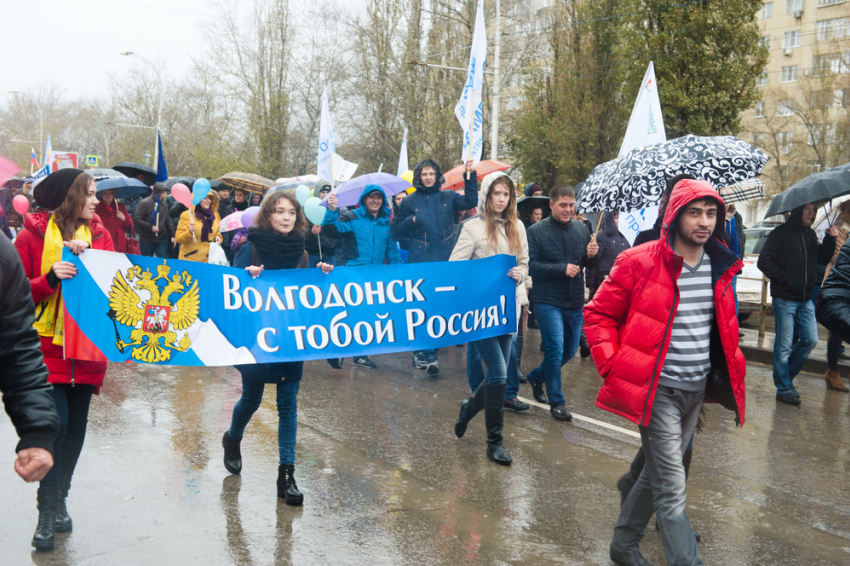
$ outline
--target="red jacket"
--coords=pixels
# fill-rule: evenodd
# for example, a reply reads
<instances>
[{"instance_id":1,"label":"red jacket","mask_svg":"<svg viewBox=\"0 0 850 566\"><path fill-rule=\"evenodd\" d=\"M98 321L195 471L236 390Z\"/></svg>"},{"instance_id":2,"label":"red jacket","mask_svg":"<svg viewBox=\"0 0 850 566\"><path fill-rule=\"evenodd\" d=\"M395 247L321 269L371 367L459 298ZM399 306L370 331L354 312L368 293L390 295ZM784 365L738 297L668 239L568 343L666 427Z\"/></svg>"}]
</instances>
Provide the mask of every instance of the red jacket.
<instances>
[{"instance_id":1,"label":"red jacket","mask_svg":"<svg viewBox=\"0 0 850 566\"><path fill-rule=\"evenodd\" d=\"M706 387L706 402L717 402L735 411L738 424L744 423L746 359L738 346L739 334L732 281L743 265L736 255L723 244L725 205L710 183L702 181L680 181L673 192L664 217L661 239L626 250L619 255L612 270L590 303L585 306L585 329L593 357L604 383L598 395L596 405L645 427L649 422L660 373L668 351L674 316L678 308L679 294L677 284L684 260L673 251L670 226L674 224L680 211L689 203L699 198L712 197L720 203L715 231L704 248L711 261L715 312L711 342L712 367ZM727 379L712 380L715 373Z\"/></svg>"},{"instance_id":2,"label":"red jacket","mask_svg":"<svg viewBox=\"0 0 850 566\"><path fill-rule=\"evenodd\" d=\"M33 300L37 304L53 293L54 289L50 287L46 276L40 275L45 233L50 216L46 211L27 214L24 221L24 227L15 241L15 246L21 258L26 276L30 281ZM88 384L98 386L102 386L107 365L106 362L99 362L65 359L62 346L53 344L53 337L41 337L41 347L49 372L48 383L63 383ZM92 235L92 249L114 251L112 239L99 217L95 214L90 223Z\"/></svg>"},{"instance_id":3,"label":"red jacket","mask_svg":"<svg viewBox=\"0 0 850 566\"><path fill-rule=\"evenodd\" d=\"M100 217L101 221L111 236L115 251L123 253L127 253L127 241L126 232L130 231L133 226L131 217L123 204L113 200L112 207L107 206L105 202L100 201L95 209L95 213ZM124 216L124 221L120 220L115 214L120 211Z\"/></svg>"}]
</instances>

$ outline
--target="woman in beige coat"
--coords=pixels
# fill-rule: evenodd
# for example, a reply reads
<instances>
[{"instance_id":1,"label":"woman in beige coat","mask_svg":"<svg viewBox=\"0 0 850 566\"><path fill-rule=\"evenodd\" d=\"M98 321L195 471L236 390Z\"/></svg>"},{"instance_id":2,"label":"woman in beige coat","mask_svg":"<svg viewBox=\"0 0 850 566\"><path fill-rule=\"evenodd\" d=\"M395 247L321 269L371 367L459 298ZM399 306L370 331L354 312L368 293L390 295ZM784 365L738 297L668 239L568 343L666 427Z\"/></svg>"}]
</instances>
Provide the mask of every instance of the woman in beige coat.
<instances>
[{"instance_id":1,"label":"woman in beige coat","mask_svg":"<svg viewBox=\"0 0 850 566\"><path fill-rule=\"evenodd\" d=\"M457 261L484 258L499 254L516 255L517 266L510 269L505 275L516 280L515 305L518 321L522 302L526 300L524 281L528 274L528 248L525 227L518 217L516 209L516 192L512 180L502 173L493 173L484 178L479 195L478 216L465 221L449 261ZM505 335L476 341L475 345L487 368L486 378L471 396L461 403L460 414L455 426L456 436L462 437L470 420L484 408L487 433L487 456L497 464L509 465L512 461L502 445L502 437L507 370L513 332Z\"/></svg>"}]
</instances>

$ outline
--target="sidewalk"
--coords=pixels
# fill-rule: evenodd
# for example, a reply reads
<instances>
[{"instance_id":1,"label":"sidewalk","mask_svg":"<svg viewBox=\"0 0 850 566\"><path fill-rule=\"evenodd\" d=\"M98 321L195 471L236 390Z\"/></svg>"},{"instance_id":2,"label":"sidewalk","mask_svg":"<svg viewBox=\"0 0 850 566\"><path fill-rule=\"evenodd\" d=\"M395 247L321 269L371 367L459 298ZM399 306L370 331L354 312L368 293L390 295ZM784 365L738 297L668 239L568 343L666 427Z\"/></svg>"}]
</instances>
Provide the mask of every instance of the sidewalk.
<instances>
[{"instance_id":1,"label":"sidewalk","mask_svg":"<svg viewBox=\"0 0 850 566\"><path fill-rule=\"evenodd\" d=\"M757 330L742 328L743 336L740 341L740 347L748 362L757 362L772 366L773 347L775 334L767 331L764 337L759 338ZM826 358L826 340L821 337L804 366L802 371L823 375L827 370ZM839 359L839 370L842 376L846 377L850 368L848 361Z\"/></svg>"}]
</instances>

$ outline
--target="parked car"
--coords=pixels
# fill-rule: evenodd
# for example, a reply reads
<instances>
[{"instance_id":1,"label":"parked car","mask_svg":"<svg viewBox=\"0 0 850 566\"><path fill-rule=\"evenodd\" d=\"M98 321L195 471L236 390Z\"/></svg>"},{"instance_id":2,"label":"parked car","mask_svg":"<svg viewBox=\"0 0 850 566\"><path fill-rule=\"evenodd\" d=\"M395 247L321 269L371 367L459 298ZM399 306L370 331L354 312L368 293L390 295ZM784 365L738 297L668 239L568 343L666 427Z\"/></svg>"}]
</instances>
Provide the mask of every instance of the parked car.
<instances>
[{"instance_id":1,"label":"parked car","mask_svg":"<svg viewBox=\"0 0 850 566\"><path fill-rule=\"evenodd\" d=\"M751 313L760 311L763 273L757 267L758 257L769 235L780 223L770 222L760 222L755 227L745 230L746 240L744 252L744 268L738 277L736 290L739 306L740 320L746 320ZM769 283L766 305L772 305Z\"/></svg>"}]
</instances>

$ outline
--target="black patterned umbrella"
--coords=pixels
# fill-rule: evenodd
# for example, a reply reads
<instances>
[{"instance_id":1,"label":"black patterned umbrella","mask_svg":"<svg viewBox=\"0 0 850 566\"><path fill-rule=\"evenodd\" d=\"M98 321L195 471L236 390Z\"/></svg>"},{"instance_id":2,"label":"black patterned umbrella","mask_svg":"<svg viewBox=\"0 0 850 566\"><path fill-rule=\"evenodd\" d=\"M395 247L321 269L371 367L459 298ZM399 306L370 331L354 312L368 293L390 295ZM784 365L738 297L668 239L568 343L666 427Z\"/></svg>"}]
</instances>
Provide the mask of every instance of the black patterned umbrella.
<instances>
[{"instance_id":1,"label":"black patterned umbrella","mask_svg":"<svg viewBox=\"0 0 850 566\"><path fill-rule=\"evenodd\" d=\"M733 136L699 137L690 134L667 142L637 148L611 161L599 165L589 175L577 200L576 207L580 212L611 211L631 211L658 205L668 179L681 174L690 174L697 178L711 182L717 190L759 175L767 162L769 157L751 145Z\"/></svg>"}]
</instances>

